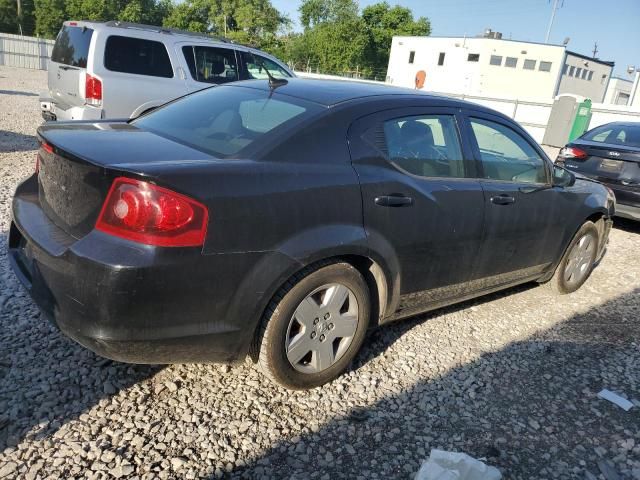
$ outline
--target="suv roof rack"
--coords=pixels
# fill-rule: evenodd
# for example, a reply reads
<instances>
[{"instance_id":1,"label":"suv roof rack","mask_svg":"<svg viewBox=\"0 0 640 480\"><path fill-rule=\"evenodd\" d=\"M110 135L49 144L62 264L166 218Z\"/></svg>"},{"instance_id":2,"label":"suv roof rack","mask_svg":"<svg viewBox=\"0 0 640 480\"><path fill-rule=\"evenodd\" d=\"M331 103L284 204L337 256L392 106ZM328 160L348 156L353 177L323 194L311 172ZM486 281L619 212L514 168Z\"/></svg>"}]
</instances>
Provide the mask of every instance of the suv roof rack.
<instances>
[{"instance_id":1,"label":"suv roof rack","mask_svg":"<svg viewBox=\"0 0 640 480\"><path fill-rule=\"evenodd\" d=\"M235 43L227 38L208 34L177 29L129 22L119 21L108 21L103 24L112 27L125 28L149 31L159 33L183 35L210 39L226 43Z\"/></svg>"}]
</instances>

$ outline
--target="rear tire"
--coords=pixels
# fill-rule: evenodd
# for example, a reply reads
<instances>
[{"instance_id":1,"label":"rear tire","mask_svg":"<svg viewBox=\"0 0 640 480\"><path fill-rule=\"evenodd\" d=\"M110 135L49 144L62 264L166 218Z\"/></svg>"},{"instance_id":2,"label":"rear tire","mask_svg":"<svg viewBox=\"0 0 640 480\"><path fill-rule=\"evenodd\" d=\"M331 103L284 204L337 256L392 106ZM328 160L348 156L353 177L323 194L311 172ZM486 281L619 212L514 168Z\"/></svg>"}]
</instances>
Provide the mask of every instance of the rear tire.
<instances>
[{"instance_id":1,"label":"rear tire","mask_svg":"<svg viewBox=\"0 0 640 480\"><path fill-rule=\"evenodd\" d=\"M319 265L304 270L295 276L275 295L264 316L258 339L259 351L258 366L271 380L286 388L299 390L317 387L333 380L345 371L361 347L369 324L370 304L369 290L365 280L358 270L348 263L339 262Z\"/></svg>"},{"instance_id":2,"label":"rear tire","mask_svg":"<svg viewBox=\"0 0 640 480\"><path fill-rule=\"evenodd\" d=\"M562 295L571 293L577 290L586 282L593 270L598 250L599 238L598 230L595 224L590 221L586 221L575 235L566 250L551 280L545 284L552 292Z\"/></svg>"}]
</instances>

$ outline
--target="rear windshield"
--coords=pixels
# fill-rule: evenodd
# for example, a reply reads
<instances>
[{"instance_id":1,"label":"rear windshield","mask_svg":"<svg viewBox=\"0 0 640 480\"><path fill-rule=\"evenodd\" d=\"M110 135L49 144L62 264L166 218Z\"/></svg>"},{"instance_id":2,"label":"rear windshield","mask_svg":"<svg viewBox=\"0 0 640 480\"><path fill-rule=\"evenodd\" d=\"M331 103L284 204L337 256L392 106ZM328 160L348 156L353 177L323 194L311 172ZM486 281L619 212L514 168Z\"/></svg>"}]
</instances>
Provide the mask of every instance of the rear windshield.
<instances>
[{"instance_id":1,"label":"rear windshield","mask_svg":"<svg viewBox=\"0 0 640 480\"><path fill-rule=\"evenodd\" d=\"M218 157L228 157L239 156L252 144L271 135L276 135L278 131L293 123L297 124L302 120L322 110L321 106L288 96L274 94L270 96L267 91L235 86L218 86L185 97L138 119L133 122L136 126Z\"/></svg>"},{"instance_id":2,"label":"rear windshield","mask_svg":"<svg viewBox=\"0 0 640 480\"><path fill-rule=\"evenodd\" d=\"M86 68L89 48L94 29L84 27L70 26L63 26L58 35L51 55L51 61L75 67Z\"/></svg>"},{"instance_id":3,"label":"rear windshield","mask_svg":"<svg viewBox=\"0 0 640 480\"><path fill-rule=\"evenodd\" d=\"M619 145L640 148L640 124L634 125L615 125L609 124L595 128L583 135L582 139L606 144Z\"/></svg>"}]
</instances>

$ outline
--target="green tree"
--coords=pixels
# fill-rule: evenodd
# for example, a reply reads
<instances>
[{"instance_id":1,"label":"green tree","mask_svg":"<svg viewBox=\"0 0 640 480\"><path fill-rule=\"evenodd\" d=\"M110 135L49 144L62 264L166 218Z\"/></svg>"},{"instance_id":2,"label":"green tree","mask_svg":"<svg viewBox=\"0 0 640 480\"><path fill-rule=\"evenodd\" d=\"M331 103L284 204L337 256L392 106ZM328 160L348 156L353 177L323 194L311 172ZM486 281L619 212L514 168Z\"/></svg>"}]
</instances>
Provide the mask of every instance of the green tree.
<instances>
[{"instance_id":1,"label":"green tree","mask_svg":"<svg viewBox=\"0 0 640 480\"><path fill-rule=\"evenodd\" d=\"M35 6L35 17L36 21L35 34L42 37L49 38L54 38L61 27L62 23L67 19L64 0L37 0Z\"/></svg>"},{"instance_id":2,"label":"green tree","mask_svg":"<svg viewBox=\"0 0 640 480\"><path fill-rule=\"evenodd\" d=\"M16 34L32 35L35 26L34 9L33 0L21 0L21 15L18 15L16 0L0 0L0 32Z\"/></svg>"},{"instance_id":3,"label":"green tree","mask_svg":"<svg viewBox=\"0 0 640 480\"><path fill-rule=\"evenodd\" d=\"M423 16L414 20L412 11L408 8L397 5L392 7L386 1L363 8L362 17L369 38L369 44L366 55L366 64L368 68L377 73L386 72L391 45L393 36L399 35L416 36L426 36L430 34L431 28L429 20Z\"/></svg>"},{"instance_id":4,"label":"green tree","mask_svg":"<svg viewBox=\"0 0 640 480\"><path fill-rule=\"evenodd\" d=\"M392 37L396 35L428 35L430 31L429 20L423 17L414 20L412 11L408 8L397 6L391 7L386 1L365 7L360 15L357 0L303 0L299 8L300 22L304 29L301 34L291 35L278 53L285 60L304 70L307 66L326 73L351 74L375 78L385 78Z\"/></svg>"},{"instance_id":5,"label":"green tree","mask_svg":"<svg viewBox=\"0 0 640 480\"><path fill-rule=\"evenodd\" d=\"M178 4L164 21L165 26L225 36L237 42L255 45L259 47L269 46L274 47L277 41L276 37L280 29L287 25L289 20L284 16L271 4L270 0L186 0L185 2Z\"/></svg>"},{"instance_id":6,"label":"green tree","mask_svg":"<svg viewBox=\"0 0 640 480\"><path fill-rule=\"evenodd\" d=\"M355 20L358 16L358 5L356 1L352 0L303 0L301 5L298 10L300 14L300 19L302 26L306 29L317 25L331 23L336 24Z\"/></svg>"},{"instance_id":7,"label":"green tree","mask_svg":"<svg viewBox=\"0 0 640 480\"><path fill-rule=\"evenodd\" d=\"M164 18L170 15L173 8L172 0L35 0L35 34L47 38L54 38L65 20L84 20L101 21L118 20L155 25L162 25Z\"/></svg>"}]
</instances>

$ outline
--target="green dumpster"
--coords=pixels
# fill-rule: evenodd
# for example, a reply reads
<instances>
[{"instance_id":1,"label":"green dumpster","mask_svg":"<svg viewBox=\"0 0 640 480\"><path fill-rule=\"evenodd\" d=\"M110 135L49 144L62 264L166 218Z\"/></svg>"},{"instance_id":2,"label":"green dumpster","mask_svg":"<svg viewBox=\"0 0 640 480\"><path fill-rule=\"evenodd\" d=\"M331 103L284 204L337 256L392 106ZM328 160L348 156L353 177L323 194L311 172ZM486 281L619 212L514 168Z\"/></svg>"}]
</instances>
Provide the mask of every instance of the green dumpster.
<instances>
[{"instance_id":1,"label":"green dumpster","mask_svg":"<svg viewBox=\"0 0 640 480\"><path fill-rule=\"evenodd\" d=\"M576 114L571 131L569 137L569 142L570 142L579 137L587 130L591 115L591 109L592 103L590 99L587 99L582 102L578 104Z\"/></svg>"}]
</instances>

